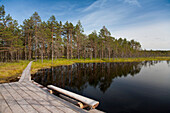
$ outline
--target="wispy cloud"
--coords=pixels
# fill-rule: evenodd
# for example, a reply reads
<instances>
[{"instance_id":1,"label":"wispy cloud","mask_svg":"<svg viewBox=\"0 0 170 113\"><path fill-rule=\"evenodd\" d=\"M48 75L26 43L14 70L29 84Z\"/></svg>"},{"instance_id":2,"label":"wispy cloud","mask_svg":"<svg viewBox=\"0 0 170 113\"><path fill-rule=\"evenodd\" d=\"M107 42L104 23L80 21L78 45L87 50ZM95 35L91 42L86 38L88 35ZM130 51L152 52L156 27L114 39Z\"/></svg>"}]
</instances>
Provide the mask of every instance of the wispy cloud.
<instances>
[{"instance_id":1,"label":"wispy cloud","mask_svg":"<svg viewBox=\"0 0 170 113\"><path fill-rule=\"evenodd\" d=\"M103 8L104 4L108 1L106 0L98 0L96 1L82 11L84 12L89 11L94 9L95 8Z\"/></svg>"},{"instance_id":2,"label":"wispy cloud","mask_svg":"<svg viewBox=\"0 0 170 113\"><path fill-rule=\"evenodd\" d=\"M127 3L131 5L135 5L136 6L141 7L141 6L138 0L124 0L124 3Z\"/></svg>"},{"instance_id":3,"label":"wispy cloud","mask_svg":"<svg viewBox=\"0 0 170 113\"><path fill-rule=\"evenodd\" d=\"M91 32L95 29L95 30L99 30L103 25L104 27L104 25L108 27L115 24L119 23L122 19L123 17L124 19L124 16L128 15L128 11L127 13L126 10L123 9L119 10L113 11L109 9L104 9L106 10L103 10L91 12L79 19L82 21L82 22L85 28L86 32L87 33L89 34Z\"/></svg>"},{"instance_id":4,"label":"wispy cloud","mask_svg":"<svg viewBox=\"0 0 170 113\"><path fill-rule=\"evenodd\" d=\"M130 20L128 19L130 14L133 12L132 8L130 8L123 4L118 4L111 1L113 0L98 0L93 3L85 8L83 8L85 9L81 12L85 14L79 18L82 22L84 25L86 32L87 33L89 34L91 32L95 29L98 30L104 25L110 28L112 28L114 25L115 29L117 26L115 25L119 25L123 23L127 23L129 21L133 21L131 20L134 18L130 17ZM77 19L72 20L75 21L77 21Z\"/></svg>"},{"instance_id":5,"label":"wispy cloud","mask_svg":"<svg viewBox=\"0 0 170 113\"><path fill-rule=\"evenodd\" d=\"M169 40L170 35L169 31L170 27L170 12L169 14L170 8L169 6L170 2L167 0L82 0L84 1L78 0L38 0L2 0L2 2L6 8L6 12L9 13L22 24L23 19L28 18L32 15L34 11L37 11L43 20L48 20L51 15L55 15L58 20L64 22L68 20L74 24L76 24L79 19L81 21L87 35L93 31L93 30L97 30L97 32L105 25L111 32L113 36L125 38L132 39L132 38L142 43L144 49L150 48L154 49L161 48L166 48L166 49L170 48L170 38Z\"/></svg>"},{"instance_id":6,"label":"wispy cloud","mask_svg":"<svg viewBox=\"0 0 170 113\"><path fill-rule=\"evenodd\" d=\"M117 2L112 2L112 0L105 0L107 1L98 0L93 3L85 8L81 12L82 16L80 16L80 18L72 20L75 22L79 19L82 23L85 29L85 33L87 34L91 33L94 29L98 32L104 25L111 31L112 35L118 38L120 37L129 39L134 39L140 42L141 42L143 48L150 49L166 49L170 48L170 45L167 43L170 43L170 38L169 40L170 35L169 31L170 27L170 14L167 14L169 10L165 8L157 9L159 7L158 3L151 4L151 1L149 1L141 3L137 0L117 0ZM141 4L146 4L142 7Z\"/></svg>"}]
</instances>

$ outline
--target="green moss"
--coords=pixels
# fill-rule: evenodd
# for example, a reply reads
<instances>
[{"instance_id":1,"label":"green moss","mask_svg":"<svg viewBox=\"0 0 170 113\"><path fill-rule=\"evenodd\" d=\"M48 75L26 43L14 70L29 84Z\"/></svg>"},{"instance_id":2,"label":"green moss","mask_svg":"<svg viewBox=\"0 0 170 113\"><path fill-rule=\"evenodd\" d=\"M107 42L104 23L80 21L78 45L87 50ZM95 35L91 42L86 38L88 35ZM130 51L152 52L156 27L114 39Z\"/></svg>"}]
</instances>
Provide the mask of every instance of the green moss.
<instances>
[{"instance_id":1,"label":"green moss","mask_svg":"<svg viewBox=\"0 0 170 113\"><path fill-rule=\"evenodd\" d=\"M170 60L170 57L149 57L145 58L118 58L112 59L112 57L109 61L109 59L77 59L58 59L53 61L53 65L51 60L44 60L42 64L40 59L35 62L33 62L31 69L31 73L33 73L37 72L37 70L44 68L50 68L52 66L69 65L71 65L75 63L90 63L107 62L134 62L149 61L153 61ZM22 71L24 70L27 65L28 65L29 61L18 61L20 62L4 63L0 63L0 83L4 82L8 82L12 79L17 78L15 77L21 76Z\"/></svg>"}]
</instances>

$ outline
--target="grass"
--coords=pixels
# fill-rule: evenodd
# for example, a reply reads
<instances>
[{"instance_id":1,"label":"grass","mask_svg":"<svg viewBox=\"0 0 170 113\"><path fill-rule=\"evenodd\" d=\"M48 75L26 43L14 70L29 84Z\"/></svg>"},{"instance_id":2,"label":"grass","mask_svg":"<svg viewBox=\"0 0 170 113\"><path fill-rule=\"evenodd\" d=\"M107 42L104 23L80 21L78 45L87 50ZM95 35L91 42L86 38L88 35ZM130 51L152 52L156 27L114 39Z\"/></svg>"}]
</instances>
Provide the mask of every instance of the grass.
<instances>
[{"instance_id":1,"label":"grass","mask_svg":"<svg viewBox=\"0 0 170 113\"><path fill-rule=\"evenodd\" d=\"M102 59L106 62L135 62L148 61L159 61L170 60L170 57L149 57L145 58L141 57L142 58L115 58L114 60L112 59L108 60L110 59Z\"/></svg>"},{"instance_id":2,"label":"grass","mask_svg":"<svg viewBox=\"0 0 170 113\"><path fill-rule=\"evenodd\" d=\"M106 62L100 59L91 59L93 60L88 59L84 60L85 59L68 59L70 60L66 59L56 59L58 60L54 60L52 65L51 61L52 62L51 60L44 60L42 64L41 61L41 60L36 61L38 62L33 62L32 67L31 73L33 73L37 72L38 69L47 68L51 67L52 66L68 65L71 65L75 63L86 63L101 62Z\"/></svg>"},{"instance_id":3,"label":"grass","mask_svg":"<svg viewBox=\"0 0 170 113\"><path fill-rule=\"evenodd\" d=\"M17 77L21 75L22 72L25 68L29 62L30 61L21 61L17 62L5 63L0 63L0 83L7 82L8 82Z\"/></svg>"},{"instance_id":4,"label":"grass","mask_svg":"<svg viewBox=\"0 0 170 113\"><path fill-rule=\"evenodd\" d=\"M75 63L89 63L106 62L134 62L149 61L153 61L170 60L170 57L149 57L147 58L122 58L108 59L85 59L87 60L81 59L58 59L53 61L53 65L51 62L51 60L44 60L43 64L42 62L41 64L41 60L36 61L38 62L33 62L31 72L32 73L38 72L36 71L43 68L50 68L52 66L69 65L71 65ZM16 78L21 75L22 72L29 62L30 61L18 61L20 62L4 63L0 63L0 83L7 82L11 81L12 79Z\"/></svg>"}]
</instances>

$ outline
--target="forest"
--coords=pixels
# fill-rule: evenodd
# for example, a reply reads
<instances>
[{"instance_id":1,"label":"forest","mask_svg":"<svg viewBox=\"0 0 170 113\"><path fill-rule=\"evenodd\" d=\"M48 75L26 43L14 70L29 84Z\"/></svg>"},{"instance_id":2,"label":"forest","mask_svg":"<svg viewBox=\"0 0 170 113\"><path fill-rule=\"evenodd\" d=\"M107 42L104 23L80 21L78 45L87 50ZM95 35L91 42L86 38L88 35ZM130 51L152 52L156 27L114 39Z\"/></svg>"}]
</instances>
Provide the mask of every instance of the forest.
<instances>
[{"instance_id":1,"label":"forest","mask_svg":"<svg viewBox=\"0 0 170 113\"><path fill-rule=\"evenodd\" d=\"M84 34L84 30L82 25L79 20L75 26L73 23L67 21L64 23L60 21L57 21L55 16L53 15L46 21L42 21L41 18L37 12L34 12L30 18L24 20L22 25L19 25L18 22L11 17L10 14L6 14L3 4L0 8L0 62L5 62L23 60L33 60L41 59L43 63L43 59L51 59L52 61L59 58L74 59L98 58L102 59L106 58L110 59L119 58L128 58L147 57L166 56L170 56L170 51L162 51L142 50L140 42L133 40L128 40L125 38L119 38L117 39L111 35L110 31L104 26L98 32L94 30L91 34L88 35Z\"/></svg>"}]
</instances>

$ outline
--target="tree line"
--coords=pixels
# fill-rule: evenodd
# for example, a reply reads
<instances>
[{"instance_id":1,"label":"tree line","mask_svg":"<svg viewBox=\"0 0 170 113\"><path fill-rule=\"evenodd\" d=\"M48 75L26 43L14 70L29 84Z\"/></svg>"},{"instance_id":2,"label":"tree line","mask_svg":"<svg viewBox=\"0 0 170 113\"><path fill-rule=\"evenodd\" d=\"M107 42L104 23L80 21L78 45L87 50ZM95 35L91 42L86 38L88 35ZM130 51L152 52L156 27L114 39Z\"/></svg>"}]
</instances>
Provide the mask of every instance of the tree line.
<instances>
[{"instance_id":1,"label":"tree line","mask_svg":"<svg viewBox=\"0 0 170 113\"><path fill-rule=\"evenodd\" d=\"M133 39L129 41L125 38L121 38L117 39L114 37L112 37L110 32L104 25L100 30L98 34L95 30L89 35L84 34L84 30L80 21L79 20L75 26L73 23L69 22L62 23L61 21L57 21L55 16L53 15L46 21L42 21L40 17L36 11L30 18L24 20L22 25L18 24L17 20L12 19L11 14L6 15L3 4L0 8L0 62L9 61L20 60L20 59L24 60L41 59L43 63L43 59L51 59L64 58L70 59L77 58L77 59L84 58L84 59L88 58L92 59L93 58L108 58L127 57L141 57L144 53L149 54L146 52L141 52L141 44Z\"/></svg>"}]
</instances>

